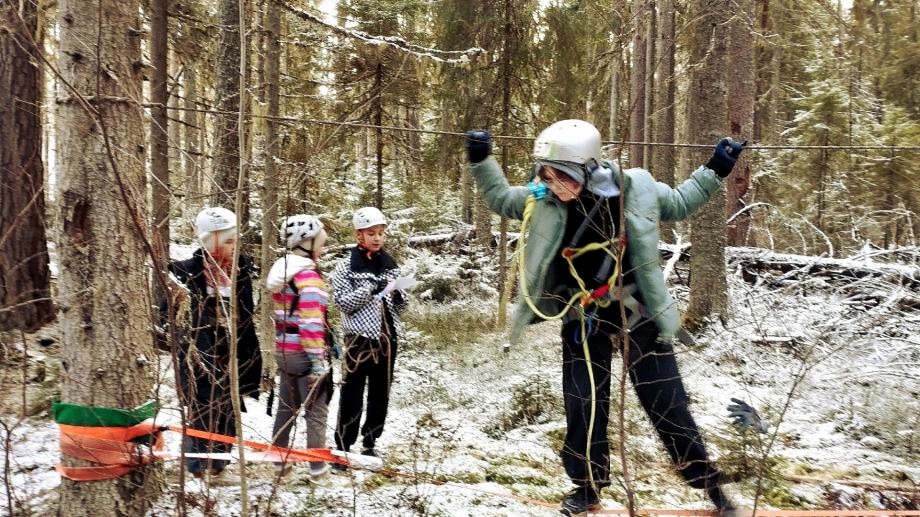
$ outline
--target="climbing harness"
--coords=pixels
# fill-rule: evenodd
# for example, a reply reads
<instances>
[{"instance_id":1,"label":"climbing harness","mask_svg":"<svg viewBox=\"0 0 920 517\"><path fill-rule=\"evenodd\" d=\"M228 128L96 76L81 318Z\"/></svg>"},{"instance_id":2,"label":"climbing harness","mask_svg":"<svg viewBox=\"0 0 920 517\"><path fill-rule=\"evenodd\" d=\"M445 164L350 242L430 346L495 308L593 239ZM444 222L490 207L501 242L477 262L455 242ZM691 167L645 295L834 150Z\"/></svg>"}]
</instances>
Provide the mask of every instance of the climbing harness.
<instances>
[{"instance_id":1,"label":"climbing harness","mask_svg":"<svg viewBox=\"0 0 920 517\"><path fill-rule=\"evenodd\" d=\"M624 287L617 289L616 284L622 273L622 266L626 245L625 231L621 231L619 236L604 241L590 243L581 247L575 247L603 203L600 199L586 216L567 247L562 249L561 254L568 264L570 274L576 281L578 289L568 300L560 312L553 315L548 315L539 310L527 290L525 259L526 247L525 235L537 201L546 195L545 184L541 192L540 184L532 181L527 185L531 193L526 200L521 229L521 240L517 254L517 265L520 275L521 294L530 309L539 317L545 320L558 320L566 316L570 310L579 311L580 336L574 336L574 343L581 344L589 379L591 404L585 454L588 465L587 472L590 485L595 486L591 456L591 447L597 408L596 391L596 381L593 370L588 337L597 331L598 324L596 320L598 308L607 308L615 298L633 311L627 323L631 326L641 318L638 301L634 298L635 286L627 293ZM595 282L602 282L599 287L589 290L575 268L573 260L587 253L602 250L607 254L602 265L595 278Z\"/></svg>"}]
</instances>

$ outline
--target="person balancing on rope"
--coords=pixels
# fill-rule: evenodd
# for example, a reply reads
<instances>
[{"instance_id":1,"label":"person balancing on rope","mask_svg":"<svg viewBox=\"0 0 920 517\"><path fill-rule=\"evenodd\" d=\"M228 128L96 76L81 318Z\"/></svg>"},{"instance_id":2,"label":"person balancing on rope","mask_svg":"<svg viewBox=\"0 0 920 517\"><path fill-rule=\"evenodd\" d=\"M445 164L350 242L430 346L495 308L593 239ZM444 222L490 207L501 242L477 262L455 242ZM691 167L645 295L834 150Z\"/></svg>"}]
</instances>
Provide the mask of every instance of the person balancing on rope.
<instances>
[{"instance_id":1,"label":"person balancing on rope","mask_svg":"<svg viewBox=\"0 0 920 517\"><path fill-rule=\"evenodd\" d=\"M549 126L535 139L532 181L525 187L510 187L497 161L491 157L492 137L486 130L467 131L466 145L472 176L489 207L502 216L522 220L522 239L519 250L520 298L511 325L511 342L517 343L526 324L541 320L561 320L564 400L567 430L561 454L564 467L575 488L564 497L560 510L564 515L576 515L600 508L600 489L610 485L610 454L607 436L613 348L620 346L636 394L681 475L690 486L704 490L721 515L733 515L734 508L721 489L722 476L709 459L699 431L688 408L688 402L671 343L680 332L678 310L667 289L658 260L659 222L683 220L702 207L731 171L744 145L724 137L718 144L711 159L675 189L654 180L648 171L633 168L620 173L615 163L601 160L601 139L597 128L583 120L562 120Z\"/></svg>"}]
</instances>

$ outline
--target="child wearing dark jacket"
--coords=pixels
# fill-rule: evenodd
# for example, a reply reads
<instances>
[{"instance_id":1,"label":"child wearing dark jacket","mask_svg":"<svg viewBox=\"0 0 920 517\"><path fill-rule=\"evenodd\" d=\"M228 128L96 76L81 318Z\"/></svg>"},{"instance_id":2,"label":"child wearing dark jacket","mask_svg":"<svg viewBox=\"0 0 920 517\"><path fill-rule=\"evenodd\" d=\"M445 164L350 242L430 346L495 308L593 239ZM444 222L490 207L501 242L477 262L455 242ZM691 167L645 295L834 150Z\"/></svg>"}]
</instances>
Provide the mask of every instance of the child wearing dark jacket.
<instances>
[{"instance_id":1,"label":"child wearing dark jacket","mask_svg":"<svg viewBox=\"0 0 920 517\"><path fill-rule=\"evenodd\" d=\"M240 394L257 397L261 379L262 359L253 321L254 306L252 281L253 265L251 258L243 255L239 257L236 285L231 284L233 257L237 241L237 220L234 213L224 208L214 207L202 210L196 218L195 226L201 246L190 259L169 263L169 272L187 289L189 300L188 328L182 329L183 337L176 357L180 380L179 394L188 411L188 426L193 429L232 436L236 434L237 424L232 406L230 379L230 324L235 315ZM187 458L187 469L197 478L221 475L227 465L227 460L196 458ZM232 445L187 436L183 445L186 453L229 453ZM235 287L237 305L235 313L230 307L231 291Z\"/></svg>"}]
</instances>

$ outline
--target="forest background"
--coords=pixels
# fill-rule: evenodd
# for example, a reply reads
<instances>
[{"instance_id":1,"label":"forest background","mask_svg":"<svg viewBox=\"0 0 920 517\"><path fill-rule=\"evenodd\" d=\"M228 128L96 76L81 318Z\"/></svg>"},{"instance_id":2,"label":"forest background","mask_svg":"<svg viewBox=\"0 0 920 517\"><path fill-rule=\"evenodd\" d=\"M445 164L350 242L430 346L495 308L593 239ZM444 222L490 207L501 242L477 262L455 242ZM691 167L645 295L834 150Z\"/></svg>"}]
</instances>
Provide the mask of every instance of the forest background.
<instances>
[{"instance_id":1,"label":"forest background","mask_svg":"<svg viewBox=\"0 0 920 517\"><path fill-rule=\"evenodd\" d=\"M904 413L886 416L881 447L897 452L907 465L885 481L911 481L915 508L918 406L917 277L920 188L920 27L917 0L855 0L850 4L820 0L550 0L395 0L320 2L284 0L116 0L43 2L2 0L0 11L0 321L3 333L7 509L25 511L44 500L16 494L16 438L42 422L52 397L79 404L133 408L168 385L152 335L152 310L166 281L162 273L171 246L194 243L191 220L202 206L223 205L241 214L243 249L267 267L279 253L276 224L282 215L304 212L320 215L331 236L330 263L351 241L350 215L357 206L377 205L389 216L391 247L421 281L411 322L422 363L485 342L499 355L518 223L497 219L479 200L466 169L462 132L486 127L496 135L496 154L512 184L524 184L530 175L532 139L545 125L563 118L587 119L602 131L606 156L623 167L647 167L659 181L673 185L704 161L723 134L749 142L749 149L709 208L689 223L663 228L663 254L690 327L714 355L730 353L725 329L755 326L764 312L788 305L815 316L797 332L761 327L743 340L793 355L803 369L798 381L819 364L874 370L871 391ZM130 514L152 510L165 483L153 465L131 479L80 486L61 482L60 508L124 508ZM512 382L493 419L494 435L552 420L555 383ZM738 308L744 292L757 292L762 306ZM262 307L263 345L271 343L267 307ZM753 479L770 479L766 452ZM625 469L622 503L636 491ZM847 347L865 338L874 344L852 355ZM774 400L775 415L780 422L786 406ZM186 512L186 498L176 498L177 512ZM854 306L880 314L847 314ZM809 300L818 291L834 302ZM804 503L778 496L773 503Z\"/></svg>"}]
</instances>

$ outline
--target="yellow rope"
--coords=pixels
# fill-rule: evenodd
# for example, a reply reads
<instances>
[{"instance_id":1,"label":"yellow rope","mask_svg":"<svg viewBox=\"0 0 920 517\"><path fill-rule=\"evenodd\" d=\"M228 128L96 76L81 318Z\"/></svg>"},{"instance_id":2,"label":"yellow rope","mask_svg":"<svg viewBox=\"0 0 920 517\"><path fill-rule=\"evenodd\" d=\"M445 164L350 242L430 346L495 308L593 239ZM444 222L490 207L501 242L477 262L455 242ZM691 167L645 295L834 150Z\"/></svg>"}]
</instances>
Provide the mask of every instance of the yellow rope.
<instances>
[{"instance_id":1,"label":"yellow rope","mask_svg":"<svg viewBox=\"0 0 920 517\"><path fill-rule=\"evenodd\" d=\"M616 236L606 241L590 243L580 248L567 248L563 254L569 266L569 270L579 287L579 291L572 296L559 313L551 316L545 314L536 307L527 291L525 259L525 235L536 204L536 199L531 195L526 200L520 235L520 243L517 253L517 265L520 275L519 279L522 296L529 307L536 315L545 320L554 320L561 319L579 299L583 308L593 301L600 307L610 306L611 299L595 299L574 267L573 260L590 251L603 250L614 258L615 264L613 272L607 281L608 292L613 290L621 272L621 267L625 246L618 246ZM587 337L586 320L582 312L580 319L581 340L589 378L591 403L589 423L587 433L585 457L588 465L588 481L594 488L593 464L591 457L592 438L596 413L596 384ZM617 248L615 252L609 248Z\"/></svg>"}]
</instances>

